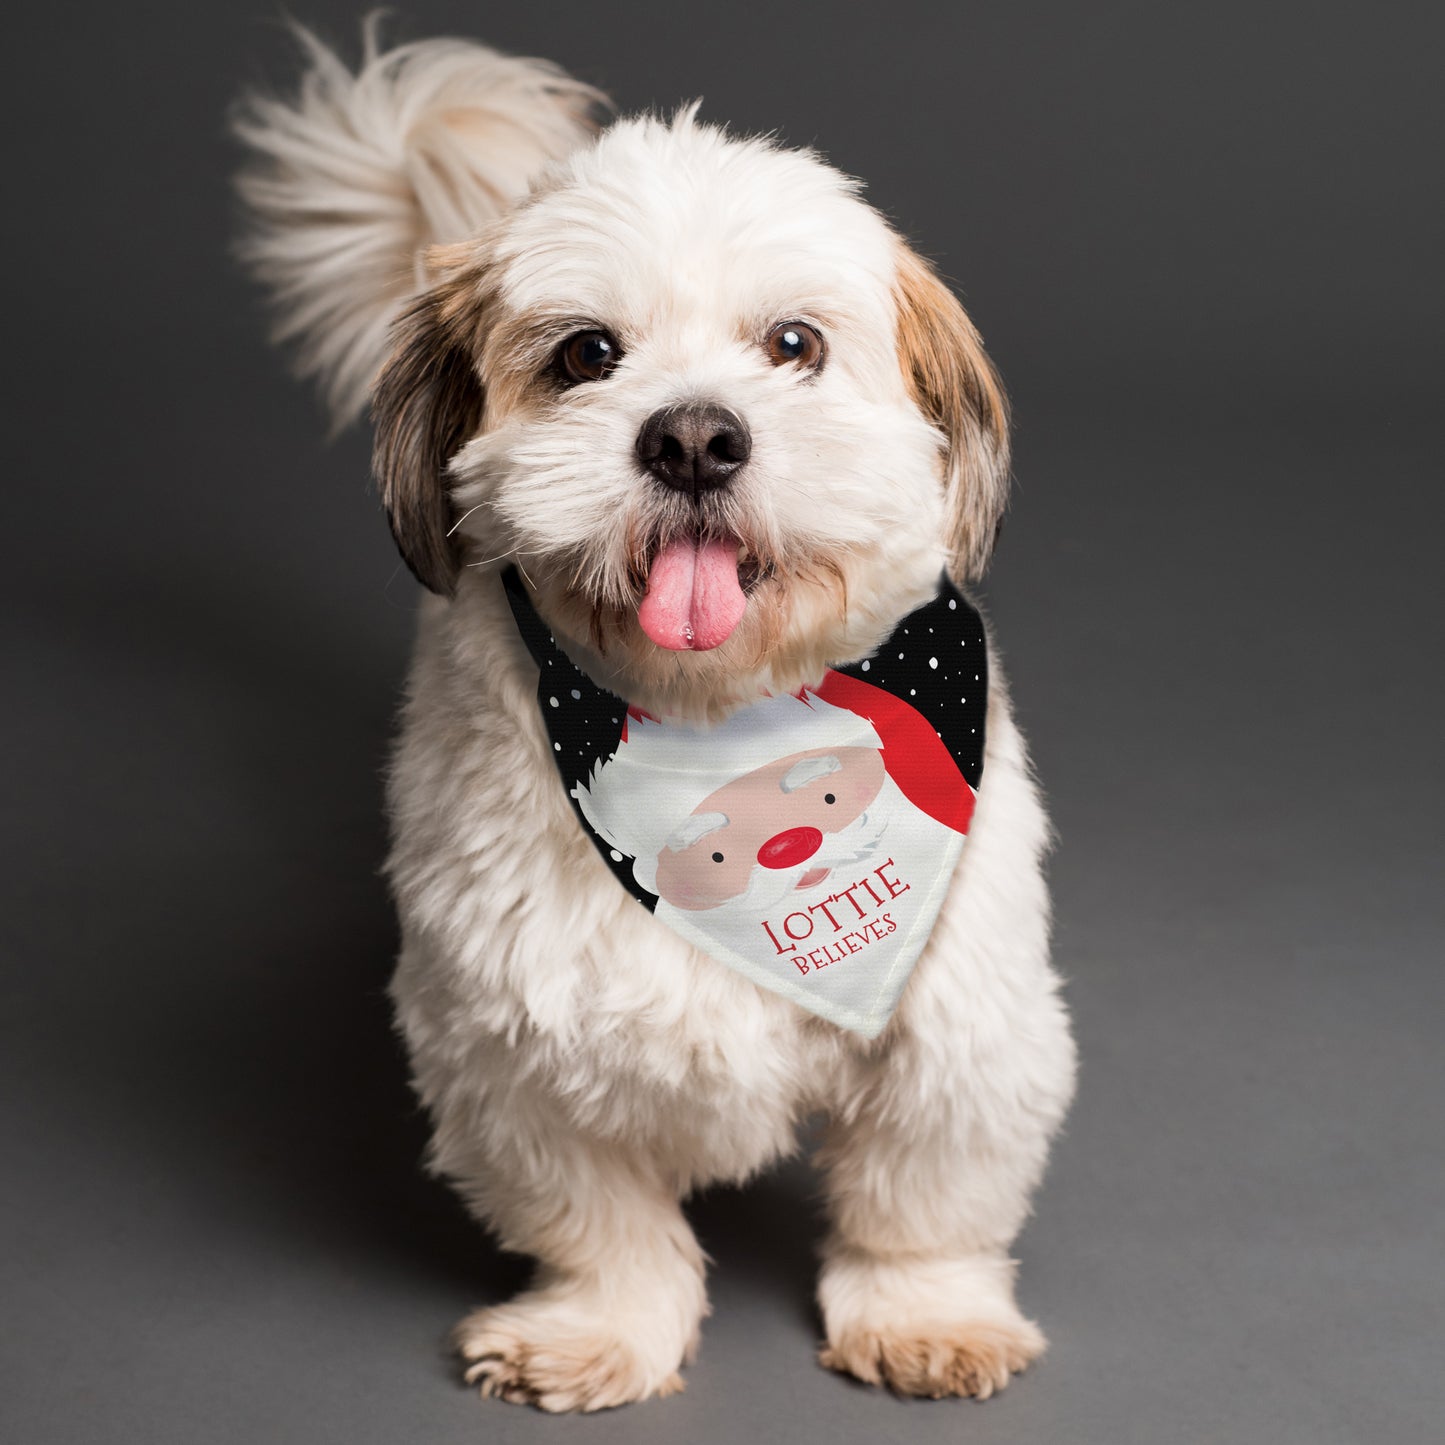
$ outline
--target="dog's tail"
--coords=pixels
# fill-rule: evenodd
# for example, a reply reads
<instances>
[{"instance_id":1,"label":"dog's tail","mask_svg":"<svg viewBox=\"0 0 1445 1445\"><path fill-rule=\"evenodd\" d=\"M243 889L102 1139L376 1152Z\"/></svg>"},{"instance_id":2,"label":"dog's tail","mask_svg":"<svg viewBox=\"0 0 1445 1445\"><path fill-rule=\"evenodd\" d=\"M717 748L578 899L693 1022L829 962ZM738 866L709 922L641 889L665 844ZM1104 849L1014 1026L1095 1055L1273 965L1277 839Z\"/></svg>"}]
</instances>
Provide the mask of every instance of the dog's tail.
<instances>
[{"instance_id":1,"label":"dog's tail","mask_svg":"<svg viewBox=\"0 0 1445 1445\"><path fill-rule=\"evenodd\" d=\"M436 39L379 51L375 18L365 25L363 59L355 74L310 32L296 26L307 66L294 99L249 94L236 110L234 132L253 153L237 184L252 221L240 253L271 292L278 312L275 340L297 343L299 374L316 379L337 426L358 414L386 351L388 326L423 283L419 254L430 244L461 240L501 214L525 192L536 173L590 138L607 108L605 97L545 61L512 58L467 40Z\"/></svg>"}]
</instances>

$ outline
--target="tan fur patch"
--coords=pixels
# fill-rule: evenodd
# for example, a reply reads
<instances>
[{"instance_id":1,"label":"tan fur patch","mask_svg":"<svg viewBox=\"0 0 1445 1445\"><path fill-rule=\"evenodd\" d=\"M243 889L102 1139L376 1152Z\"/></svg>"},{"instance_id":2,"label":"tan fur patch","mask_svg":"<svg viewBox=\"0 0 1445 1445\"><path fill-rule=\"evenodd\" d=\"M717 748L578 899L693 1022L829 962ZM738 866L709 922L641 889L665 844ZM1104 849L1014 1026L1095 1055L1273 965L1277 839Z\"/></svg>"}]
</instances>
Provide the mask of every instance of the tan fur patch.
<instances>
[{"instance_id":1,"label":"tan fur patch","mask_svg":"<svg viewBox=\"0 0 1445 1445\"><path fill-rule=\"evenodd\" d=\"M979 333L956 298L928 263L900 241L896 291L898 314L897 348L902 372L920 410L946 437L945 485L947 490L949 540L955 558L954 573L960 582L978 578L986 568L1006 506L1009 476L1008 406L1002 385L983 347Z\"/></svg>"}]
</instances>

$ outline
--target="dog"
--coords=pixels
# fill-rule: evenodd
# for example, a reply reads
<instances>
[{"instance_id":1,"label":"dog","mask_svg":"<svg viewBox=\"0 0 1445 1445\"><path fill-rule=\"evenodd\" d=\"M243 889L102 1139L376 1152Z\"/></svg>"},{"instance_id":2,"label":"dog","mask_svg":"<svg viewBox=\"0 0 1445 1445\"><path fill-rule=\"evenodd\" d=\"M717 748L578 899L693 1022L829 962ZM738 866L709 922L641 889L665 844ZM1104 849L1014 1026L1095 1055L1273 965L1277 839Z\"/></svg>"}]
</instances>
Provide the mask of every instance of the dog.
<instances>
[{"instance_id":1,"label":"dog","mask_svg":"<svg viewBox=\"0 0 1445 1445\"><path fill-rule=\"evenodd\" d=\"M382 49L371 29L356 71L304 31L305 75L293 96L247 96L234 121L249 156L238 185L251 220L243 255L275 298L278 327L341 424L372 403L375 479L399 550L425 590L388 787L391 845L386 869L402 928L392 995L418 1093L434 1126L429 1161L505 1248L537 1260L530 1289L467 1316L454 1333L467 1380L487 1395L557 1411L594 1410L680 1391L707 1310L704 1257L681 1208L692 1190L747 1179L796 1149L800 1121L820 1113L828 1230L818 1287L823 1365L907 1395L988 1397L1042 1353L1045 1337L1016 1305L1010 1252L1074 1088L1075 1052L1049 949L1048 822L992 649L984 762L967 843L895 1013L872 1039L840 1027L727 967L626 896L560 782L530 657L504 591L511 566L561 651L636 720L673 719L705 731L761 698L808 698L829 667L865 658L949 575L963 586L986 569L1008 496L1007 402L976 328L933 268L819 155L703 124L696 109L613 120L602 95L549 64L446 38ZM857 817L884 786L869 733L854 750L799 749L798 788L835 772L853 785ZM839 838L840 869L873 844ZM666 846L691 846L707 815Z\"/></svg>"}]
</instances>

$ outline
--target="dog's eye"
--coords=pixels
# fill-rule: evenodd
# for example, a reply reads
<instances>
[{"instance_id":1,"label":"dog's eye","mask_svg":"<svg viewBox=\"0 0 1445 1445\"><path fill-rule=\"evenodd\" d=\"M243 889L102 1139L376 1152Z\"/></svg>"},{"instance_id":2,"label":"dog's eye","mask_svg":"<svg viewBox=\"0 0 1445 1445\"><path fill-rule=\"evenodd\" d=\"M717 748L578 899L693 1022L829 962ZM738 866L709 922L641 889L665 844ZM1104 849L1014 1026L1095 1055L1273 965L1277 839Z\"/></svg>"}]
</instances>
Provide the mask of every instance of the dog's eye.
<instances>
[{"instance_id":1,"label":"dog's eye","mask_svg":"<svg viewBox=\"0 0 1445 1445\"><path fill-rule=\"evenodd\" d=\"M776 366L798 364L802 370L816 370L821 363L824 353L824 342L820 332L805 323L793 321L780 323L769 332L765 342L765 348L772 363Z\"/></svg>"},{"instance_id":2,"label":"dog's eye","mask_svg":"<svg viewBox=\"0 0 1445 1445\"><path fill-rule=\"evenodd\" d=\"M824 795L825 804L831 805L836 803L836 798L834 794L830 793Z\"/></svg>"},{"instance_id":3,"label":"dog's eye","mask_svg":"<svg viewBox=\"0 0 1445 1445\"><path fill-rule=\"evenodd\" d=\"M576 334L567 339L559 349L557 363L559 371L568 382L575 384L603 379L612 369L621 357L621 348L613 337L601 330L588 330Z\"/></svg>"},{"instance_id":4,"label":"dog's eye","mask_svg":"<svg viewBox=\"0 0 1445 1445\"><path fill-rule=\"evenodd\" d=\"M719 863L724 862L724 855L720 852L714 852L712 855L712 861Z\"/></svg>"}]
</instances>

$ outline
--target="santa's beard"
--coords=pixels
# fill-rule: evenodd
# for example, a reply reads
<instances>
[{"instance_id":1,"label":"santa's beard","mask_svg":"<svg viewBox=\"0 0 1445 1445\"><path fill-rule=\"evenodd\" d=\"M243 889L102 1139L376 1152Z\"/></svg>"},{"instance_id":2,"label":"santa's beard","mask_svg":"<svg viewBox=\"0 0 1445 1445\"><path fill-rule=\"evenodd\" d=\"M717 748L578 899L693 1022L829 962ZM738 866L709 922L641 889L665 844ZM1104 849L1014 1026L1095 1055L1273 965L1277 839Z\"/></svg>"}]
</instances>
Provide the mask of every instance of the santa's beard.
<instances>
[{"instance_id":1,"label":"santa's beard","mask_svg":"<svg viewBox=\"0 0 1445 1445\"><path fill-rule=\"evenodd\" d=\"M931 876L942 845L954 832L914 806L888 776L867 811L845 828L824 836L823 846L806 861L790 869L778 870L755 865L744 893L709 910L682 910L660 898L655 915L686 936L700 932L740 952L754 950L762 936L760 923L774 911L801 911L856 882L892 857L896 877ZM806 888L798 887L804 876L821 868L829 870L824 877ZM846 905L840 905L840 918L848 913Z\"/></svg>"}]
</instances>

